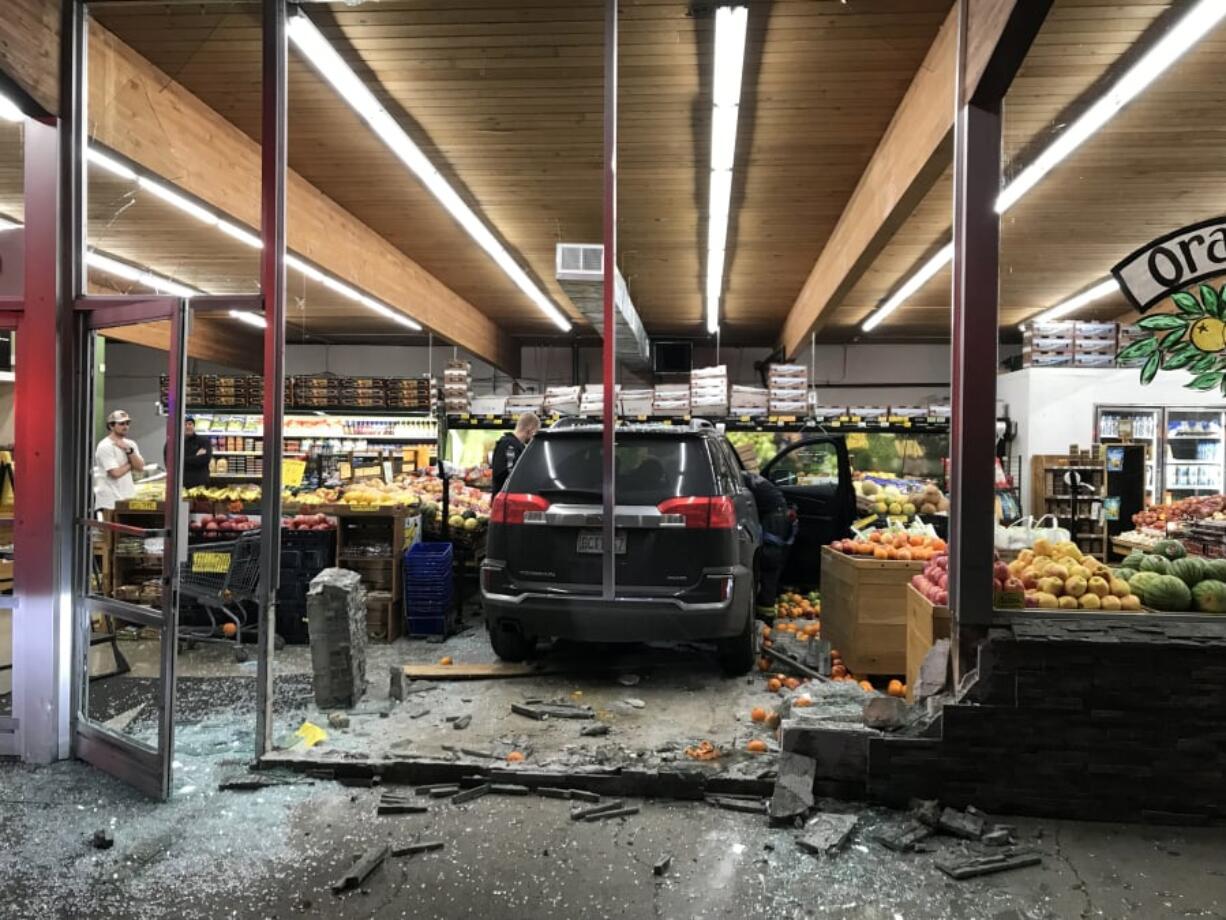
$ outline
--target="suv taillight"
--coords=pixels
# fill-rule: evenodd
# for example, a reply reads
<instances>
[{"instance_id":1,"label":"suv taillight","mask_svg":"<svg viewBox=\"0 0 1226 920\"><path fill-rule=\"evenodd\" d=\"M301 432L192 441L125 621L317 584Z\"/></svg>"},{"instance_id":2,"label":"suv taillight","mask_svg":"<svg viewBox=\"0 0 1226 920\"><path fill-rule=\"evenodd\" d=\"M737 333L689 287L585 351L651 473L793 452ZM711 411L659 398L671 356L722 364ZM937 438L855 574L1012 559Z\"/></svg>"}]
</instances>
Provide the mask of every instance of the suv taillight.
<instances>
[{"instance_id":1,"label":"suv taillight","mask_svg":"<svg viewBox=\"0 0 1226 920\"><path fill-rule=\"evenodd\" d=\"M731 498L724 496L709 497L701 496L671 498L657 505L658 510L665 515L677 515L684 520L686 528L716 529L732 529L736 522L735 506Z\"/></svg>"},{"instance_id":2,"label":"suv taillight","mask_svg":"<svg viewBox=\"0 0 1226 920\"><path fill-rule=\"evenodd\" d=\"M550 502L542 497L535 494L498 492L494 497L491 507L490 519L491 523L515 524L525 524L525 515L532 513L543 514L550 506Z\"/></svg>"}]
</instances>

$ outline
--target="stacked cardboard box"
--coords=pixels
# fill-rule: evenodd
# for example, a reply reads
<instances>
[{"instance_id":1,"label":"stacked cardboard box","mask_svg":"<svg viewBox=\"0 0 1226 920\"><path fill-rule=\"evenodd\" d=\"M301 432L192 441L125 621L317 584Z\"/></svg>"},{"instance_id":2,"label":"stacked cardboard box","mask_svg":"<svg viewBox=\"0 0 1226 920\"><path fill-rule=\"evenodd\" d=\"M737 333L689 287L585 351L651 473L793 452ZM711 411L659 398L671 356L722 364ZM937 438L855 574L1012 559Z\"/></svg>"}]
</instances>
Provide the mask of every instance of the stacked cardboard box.
<instances>
[{"instance_id":1,"label":"stacked cardboard box","mask_svg":"<svg viewBox=\"0 0 1226 920\"><path fill-rule=\"evenodd\" d=\"M464 361L450 361L444 372L443 396L445 412L449 414L463 414L469 412L470 396L470 379L471 367L469 363Z\"/></svg>"},{"instance_id":2,"label":"stacked cardboard box","mask_svg":"<svg viewBox=\"0 0 1226 920\"><path fill-rule=\"evenodd\" d=\"M584 387L580 400L579 414L586 416L603 416L603 402L604 388L602 384L589 384ZM621 390L621 385L615 385L614 394L615 404L614 409L616 414L619 410L617 404Z\"/></svg>"},{"instance_id":3,"label":"stacked cardboard box","mask_svg":"<svg viewBox=\"0 0 1226 920\"><path fill-rule=\"evenodd\" d=\"M1074 366L1085 367L1114 367L1116 362L1115 358L1118 346L1118 325L1113 322L1096 322L1076 321L1074 328Z\"/></svg>"},{"instance_id":4,"label":"stacked cardboard box","mask_svg":"<svg viewBox=\"0 0 1226 920\"><path fill-rule=\"evenodd\" d=\"M623 390L619 399L620 411L622 415L630 418L651 415L653 410L653 391L649 389Z\"/></svg>"},{"instance_id":5,"label":"stacked cardboard box","mask_svg":"<svg viewBox=\"0 0 1226 920\"><path fill-rule=\"evenodd\" d=\"M544 410L544 397L539 394L519 394L505 398L505 414L516 418L527 411L540 416Z\"/></svg>"},{"instance_id":6,"label":"stacked cardboard box","mask_svg":"<svg viewBox=\"0 0 1226 920\"><path fill-rule=\"evenodd\" d=\"M1131 344L1140 339L1147 337L1152 334L1132 324L1120 324L1117 329L1117 354ZM1124 361L1117 360L1117 366L1123 367L1138 366L1144 364L1147 359L1144 357Z\"/></svg>"},{"instance_id":7,"label":"stacked cardboard box","mask_svg":"<svg viewBox=\"0 0 1226 920\"><path fill-rule=\"evenodd\" d=\"M686 383L669 383L667 384L657 384L654 388L652 414L658 416L684 416L690 414L690 385Z\"/></svg>"},{"instance_id":8,"label":"stacked cardboard box","mask_svg":"<svg viewBox=\"0 0 1226 920\"><path fill-rule=\"evenodd\" d=\"M734 416L758 417L767 415L769 407L769 391L764 388L735 385L731 387L729 409L730 414Z\"/></svg>"},{"instance_id":9,"label":"stacked cardboard box","mask_svg":"<svg viewBox=\"0 0 1226 920\"><path fill-rule=\"evenodd\" d=\"M551 386L546 389L544 404L546 414L569 415L578 414L581 394L581 386Z\"/></svg>"},{"instance_id":10,"label":"stacked cardboard box","mask_svg":"<svg viewBox=\"0 0 1226 920\"><path fill-rule=\"evenodd\" d=\"M1023 332L1023 343L1022 358L1024 367L1061 367L1072 366L1074 362L1074 353L1075 325L1073 321L1061 320L1051 320L1028 324Z\"/></svg>"},{"instance_id":11,"label":"stacked cardboard box","mask_svg":"<svg viewBox=\"0 0 1226 920\"><path fill-rule=\"evenodd\" d=\"M418 378L385 378L384 383L387 407L418 412L429 412L434 406L434 380L428 377Z\"/></svg>"},{"instance_id":12,"label":"stacked cardboard box","mask_svg":"<svg viewBox=\"0 0 1226 920\"><path fill-rule=\"evenodd\" d=\"M809 410L808 383L808 372L805 366L797 364L771 364L768 371L769 410L772 415L806 415Z\"/></svg>"},{"instance_id":13,"label":"stacked cardboard box","mask_svg":"<svg viewBox=\"0 0 1226 920\"><path fill-rule=\"evenodd\" d=\"M718 365L704 368L696 368L691 372L690 391L690 412L695 415L711 417L720 417L728 415L729 399L726 365Z\"/></svg>"}]
</instances>

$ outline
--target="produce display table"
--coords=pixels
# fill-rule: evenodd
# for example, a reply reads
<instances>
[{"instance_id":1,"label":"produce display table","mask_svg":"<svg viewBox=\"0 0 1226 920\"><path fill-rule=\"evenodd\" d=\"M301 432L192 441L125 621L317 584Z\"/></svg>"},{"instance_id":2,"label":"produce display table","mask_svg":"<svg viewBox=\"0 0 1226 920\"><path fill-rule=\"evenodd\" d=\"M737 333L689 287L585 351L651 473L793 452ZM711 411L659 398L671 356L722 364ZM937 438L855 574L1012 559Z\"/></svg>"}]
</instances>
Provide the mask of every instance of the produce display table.
<instances>
[{"instance_id":1,"label":"produce display table","mask_svg":"<svg viewBox=\"0 0 1226 920\"><path fill-rule=\"evenodd\" d=\"M919 561L882 560L848 555L823 546L822 553L822 636L837 649L850 672L858 676L875 675L902 675L906 669L906 643L907 591L911 577L923 571L926 563Z\"/></svg>"},{"instance_id":2,"label":"produce display table","mask_svg":"<svg viewBox=\"0 0 1226 920\"><path fill-rule=\"evenodd\" d=\"M906 588L906 682L908 702L914 702L914 691L921 666L926 655L938 639L947 639L951 637L951 616L949 607L933 605L913 586L908 584Z\"/></svg>"}]
</instances>

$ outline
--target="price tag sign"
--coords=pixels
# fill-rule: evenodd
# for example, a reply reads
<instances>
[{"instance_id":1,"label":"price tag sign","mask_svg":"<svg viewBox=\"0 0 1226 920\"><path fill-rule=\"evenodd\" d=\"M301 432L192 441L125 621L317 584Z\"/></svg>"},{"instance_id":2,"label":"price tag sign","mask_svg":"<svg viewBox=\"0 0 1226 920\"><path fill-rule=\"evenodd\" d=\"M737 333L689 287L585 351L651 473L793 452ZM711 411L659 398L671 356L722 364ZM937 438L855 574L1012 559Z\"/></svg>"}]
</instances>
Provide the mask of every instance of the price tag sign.
<instances>
[{"instance_id":1,"label":"price tag sign","mask_svg":"<svg viewBox=\"0 0 1226 920\"><path fill-rule=\"evenodd\" d=\"M128 509L134 511L158 511L158 502L150 500L133 500L128 502Z\"/></svg>"},{"instance_id":2,"label":"price tag sign","mask_svg":"<svg viewBox=\"0 0 1226 920\"><path fill-rule=\"evenodd\" d=\"M227 552L197 552L192 555L192 572L199 573L224 574L229 570L231 556Z\"/></svg>"},{"instance_id":3,"label":"price tag sign","mask_svg":"<svg viewBox=\"0 0 1226 920\"><path fill-rule=\"evenodd\" d=\"M351 480L353 477L353 470L349 461L339 461L337 466L338 472L338 477L343 480Z\"/></svg>"},{"instance_id":4,"label":"price tag sign","mask_svg":"<svg viewBox=\"0 0 1226 920\"><path fill-rule=\"evenodd\" d=\"M353 477L356 479L361 479L378 478L382 471L380 466L367 466L358 468L353 471Z\"/></svg>"},{"instance_id":5,"label":"price tag sign","mask_svg":"<svg viewBox=\"0 0 1226 920\"><path fill-rule=\"evenodd\" d=\"M288 458L282 460L282 477L283 485L287 487L294 488L301 486L306 468L306 461L299 459L292 459Z\"/></svg>"}]
</instances>

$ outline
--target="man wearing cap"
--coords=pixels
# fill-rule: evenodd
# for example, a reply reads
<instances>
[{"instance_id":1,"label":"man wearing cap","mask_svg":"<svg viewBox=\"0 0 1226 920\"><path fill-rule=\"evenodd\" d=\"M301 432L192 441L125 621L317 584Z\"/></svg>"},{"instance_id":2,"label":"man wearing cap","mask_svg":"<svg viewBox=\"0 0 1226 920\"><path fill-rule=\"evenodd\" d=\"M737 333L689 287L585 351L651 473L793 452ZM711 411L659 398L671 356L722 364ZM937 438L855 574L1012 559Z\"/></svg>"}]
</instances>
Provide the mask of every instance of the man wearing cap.
<instances>
[{"instance_id":1,"label":"man wearing cap","mask_svg":"<svg viewBox=\"0 0 1226 920\"><path fill-rule=\"evenodd\" d=\"M145 463L135 443L126 437L130 424L130 418L124 410L114 410L107 418L108 435L98 444L95 454L94 489L97 509L114 509L116 502L132 498L136 494L132 472L145 470Z\"/></svg>"},{"instance_id":2,"label":"man wearing cap","mask_svg":"<svg viewBox=\"0 0 1226 920\"><path fill-rule=\"evenodd\" d=\"M210 478L210 462L212 458L213 449L210 439L197 434L195 428L195 418L187 415L184 424L184 442L182 456L183 472L182 487L186 489L198 486L207 486ZM164 449L164 460L167 453Z\"/></svg>"}]
</instances>

